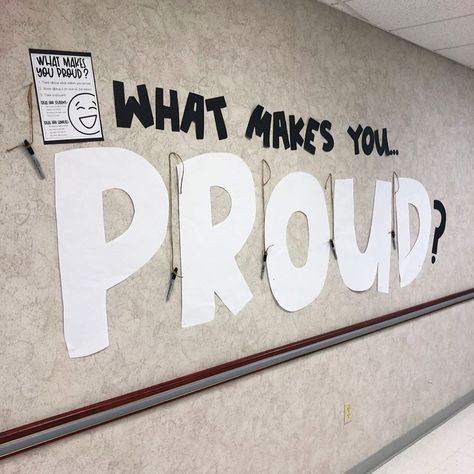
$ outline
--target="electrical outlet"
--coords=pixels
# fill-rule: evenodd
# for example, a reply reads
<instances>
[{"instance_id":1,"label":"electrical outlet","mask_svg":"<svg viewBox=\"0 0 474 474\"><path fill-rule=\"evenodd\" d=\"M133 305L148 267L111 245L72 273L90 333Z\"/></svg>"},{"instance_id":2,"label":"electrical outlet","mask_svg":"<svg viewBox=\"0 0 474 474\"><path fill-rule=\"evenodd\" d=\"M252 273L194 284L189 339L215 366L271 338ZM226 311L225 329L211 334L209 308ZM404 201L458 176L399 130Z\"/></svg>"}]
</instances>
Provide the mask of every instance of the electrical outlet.
<instances>
[{"instance_id":1,"label":"electrical outlet","mask_svg":"<svg viewBox=\"0 0 474 474\"><path fill-rule=\"evenodd\" d=\"M350 423L352 420L352 406L351 402L346 402L344 405L344 424Z\"/></svg>"}]
</instances>

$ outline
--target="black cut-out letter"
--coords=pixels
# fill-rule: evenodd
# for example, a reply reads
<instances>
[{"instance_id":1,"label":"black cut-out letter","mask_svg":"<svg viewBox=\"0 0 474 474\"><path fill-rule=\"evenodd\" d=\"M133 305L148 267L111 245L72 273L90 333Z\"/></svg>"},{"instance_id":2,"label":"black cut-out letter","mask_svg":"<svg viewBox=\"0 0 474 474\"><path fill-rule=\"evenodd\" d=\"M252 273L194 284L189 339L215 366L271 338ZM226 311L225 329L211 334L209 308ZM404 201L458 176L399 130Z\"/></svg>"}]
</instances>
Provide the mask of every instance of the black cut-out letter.
<instances>
[{"instance_id":1,"label":"black cut-out letter","mask_svg":"<svg viewBox=\"0 0 474 474\"><path fill-rule=\"evenodd\" d=\"M187 133L189 130L191 123L194 122L195 126L196 139L203 139L204 135L204 97L200 95L192 93L189 93L186 103L185 109L183 115L181 125L181 130Z\"/></svg>"},{"instance_id":2,"label":"black cut-out letter","mask_svg":"<svg viewBox=\"0 0 474 474\"><path fill-rule=\"evenodd\" d=\"M374 134L373 130L370 126L366 126L368 127L365 127L362 135L362 148L364 152L367 156L371 154L373 150L374 146Z\"/></svg>"},{"instance_id":3,"label":"black cut-out letter","mask_svg":"<svg viewBox=\"0 0 474 474\"><path fill-rule=\"evenodd\" d=\"M284 111L273 112L273 148L279 149L280 138L282 138L284 147L286 150L290 147L287 127L285 115Z\"/></svg>"},{"instance_id":4,"label":"black cut-out letter","mask_svg":"<svg viewBox=\"0 0 474 474\"><path fill-rule=\"evenodd\" d=\"M383 127L382 132L382 138L380 141L379 134L379 130L375 130L375 143L377 152L379 156L388 155L389 155L389 146L387 134L387 129Z\"/></svg>"},{"instance_id":5,"label":"black cut-out letter","mask_svg":"<svg viewBox=\"0 0 474 474\"><path fill-rule=\"evenodd\" d=\"M289 122L290 140L291 150L296 150L298 146L302 146L304 142L302 135L301 137L301 132L304 126L304 120L300 117L295 123L295 116L290 114L289 118Z\"/></svg>"},{"instance_id":6,"label":"black cut-out letter","mask_svg":"<svg viewBox=\"0 0 474 474\"><path fill-rule=\"evenodd\" d=\"M178 93L174 90L170 90L170 105L165 107L164 102L164 92L162 88L156 88L155 93L156 129L165 130L164 119L166 118L171 120L171 127L172 131L176 132L180 130L179 121L179 116Z\"/></svg>"},{"instance_id":7,"label":"black cut-out letter","mask_svg":"<svg viewBox=\"0 0 474 474\"><path fill-rule=\"evenodd\" d=\"M264 110L264 109L261 105L257 105L250 117L245 134L247 138L251 139L254 132L257 136L261 137L263 134L263 146L267 148L270 147L270 140L271 114Z\"/></svg>"},{"instance_id":8,"label":"black cut-out letter","mask_svg":"<svg viewBox=\"0 0 474 474\"><path fill-rule=\"evenodd\" d=\"M352 139L354 144L354 154L357 155L360 153L359 146L359 138L363 130L363 127L359 124L356 130L355 130L350 126L348 127L347 132Z\"/></svg>"},{"instance_id":9,"label":"black cut-out letter","mask_svg":"<svg viewBox=\"0 0 474 474\"><path fill-rule=\"evenodd\" d=\"M129 97L125 104L124 83L120 81L113 81L113 87L116 121L117 127L126 128L130 128L134 115L136 116L145 128L153 125L154 121L148 95L146 85L138 85L137 89L139 100L132 96Z\"/></svg>"},{"instance_id":10,"label":"black cut-out letter","mask_svg":"<svg viewBox=\"0 0 474 474\"><path fill-rule=\"evenodd\" d=\"M206 99L206 108L208 112L212 111L214 115L215 124L219 140L226 139L228 137L225 122L222 113L221 109L226 108L226 102L224 96L214 97L215 98Z\"/></svg>"},{"instance_id":11,"label":"black cut-out letter","mask_svg":"<svg viewBox=\"0 0 474 474\"><path fill-rule=\"evenodd\" d=\"M315 154L316 149L314 145L312 143L315 137L313 132L319 130L319 127L320 123L311 117L310 117L308 121L307 128L306 128L304 144L304 149L311 154Z\"/></svg>"},{"instance_id":12,"label":"black cut-out letter","mask_svg":"<svg viewBox=\"0 0 474 474\"><path fill-rule=\"evenodd\" d=\"M334 140L330 132L332 126L331 122L327 120L323 120L321 123L320 131L322 138L324 138L326 142L323 144L322 148L324 152L330 152L334 147Z\"/></svg>"}]
</instances>

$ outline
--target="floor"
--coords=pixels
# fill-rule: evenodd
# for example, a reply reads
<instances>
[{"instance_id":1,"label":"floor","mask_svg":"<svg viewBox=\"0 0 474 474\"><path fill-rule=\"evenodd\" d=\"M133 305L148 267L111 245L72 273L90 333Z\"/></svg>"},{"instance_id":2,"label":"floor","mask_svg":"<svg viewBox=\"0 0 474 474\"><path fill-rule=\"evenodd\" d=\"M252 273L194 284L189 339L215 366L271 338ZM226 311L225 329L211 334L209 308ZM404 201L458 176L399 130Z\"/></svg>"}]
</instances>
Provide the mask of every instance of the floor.
<instances>
[{"instance_id":1,"label":"floor","mask_svg":"<svg viewBox=\"0 0 474 474\"><path fill-rule=\"evenodd\" d=\"M392 459L374 472L380 474L474 474L474 403L465 409Z\"/></svg>"}]
</instances>

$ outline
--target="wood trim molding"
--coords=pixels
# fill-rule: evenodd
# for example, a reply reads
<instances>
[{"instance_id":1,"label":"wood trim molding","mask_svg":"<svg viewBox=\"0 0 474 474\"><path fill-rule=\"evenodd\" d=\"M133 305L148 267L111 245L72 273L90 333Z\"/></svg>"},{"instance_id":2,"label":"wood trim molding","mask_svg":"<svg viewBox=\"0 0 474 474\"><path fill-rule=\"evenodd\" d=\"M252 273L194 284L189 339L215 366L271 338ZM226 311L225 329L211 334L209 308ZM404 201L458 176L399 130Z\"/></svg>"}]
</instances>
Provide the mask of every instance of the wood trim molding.
<instances>
[{"instance_id":1,"label":"wood trim molding","mask_svg":"<svg viewBox=\"0 0 474 474\"><path fill-rule=\"evenodd\" d=\"M456 293L351 325L228 362L119 396L10 429L0 433L0 459L34 447L123 417L205 389L292 359L366 335L419 317L434 313L439 310L474 298L474 288ZM21 439L94 416L167 392L188 386L190 388L183 391L176 391L176 396L127 412L122 411L112 418L102 419L86 427L78 425L72 432L54 434L48 439L26 442L14 450L5 445ZM251 366L252 368L241 372L235 370ZM209 384L198 384L209 378ZM215 377L232 373L227 377ZM261 363L268 360L272 362L265 364ZM321 345L325 340L330 343ZM289 357L281 357L291 353ZM310 348L305 353L304 348Z\"/></svg>"}]
</instances>

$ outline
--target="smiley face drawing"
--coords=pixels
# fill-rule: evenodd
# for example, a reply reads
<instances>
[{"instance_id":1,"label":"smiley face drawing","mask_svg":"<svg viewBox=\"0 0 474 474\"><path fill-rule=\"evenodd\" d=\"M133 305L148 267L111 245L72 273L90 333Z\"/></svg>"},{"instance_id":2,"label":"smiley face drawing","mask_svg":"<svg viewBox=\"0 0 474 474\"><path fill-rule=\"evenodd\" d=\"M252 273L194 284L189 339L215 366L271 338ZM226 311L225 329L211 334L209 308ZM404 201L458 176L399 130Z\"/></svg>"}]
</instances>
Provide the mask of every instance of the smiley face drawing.
<instances>
[{"instance_id":1,"label":"smiley face drawing","mask_svg":"<svg viewBox=\"0 0 474 474\"><path fill-rule=\"evenodd\" d=\"M98 112L97 99L94 94L88 93L80 93L73 97L68 104L68 115L71 125L80 133L86 135L94 135L100 132L100 122Z\"/></svg>"}]
</instances>

